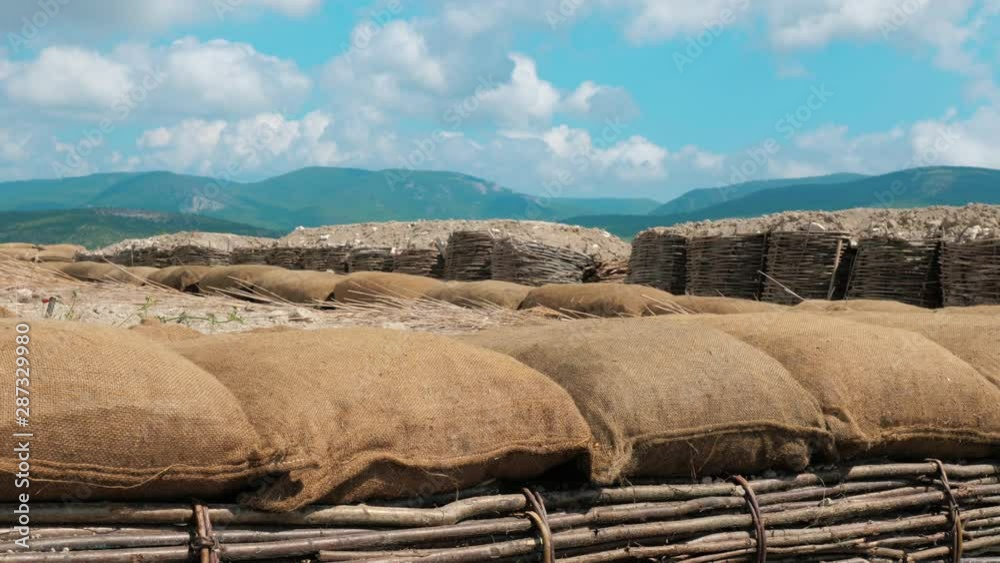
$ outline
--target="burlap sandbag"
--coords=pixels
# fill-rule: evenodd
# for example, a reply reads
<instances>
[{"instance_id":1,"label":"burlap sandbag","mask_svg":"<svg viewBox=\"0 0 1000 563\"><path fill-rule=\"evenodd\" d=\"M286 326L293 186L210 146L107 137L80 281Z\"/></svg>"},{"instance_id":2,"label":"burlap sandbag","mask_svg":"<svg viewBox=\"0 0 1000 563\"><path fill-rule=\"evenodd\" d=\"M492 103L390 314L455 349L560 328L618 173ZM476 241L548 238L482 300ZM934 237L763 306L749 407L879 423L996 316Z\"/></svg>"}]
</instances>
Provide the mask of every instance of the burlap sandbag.
<instances>
[{"instance_id":1,"label":"burlap sandbag","mask_svg":"<svg viewBox=\"0 0 1000 563\"><path fill-rule=\"evenodd\" d=\"M284 270L276 266L260 265L239 265L235 266L226 266L214 267L204 274L198 283L200 291L207 293L223 293L231 291L248 291L266 273Z\"/></svg>"},{"instance_id":2,"label":"burlap sandbag","mask_svg":"<svg viewBox=\"0 0 1000 563\"><path fill-rule=\"evenodd\" d=\"M681 295L672 297L672 301L686 312L698 314L735 314L767 312L785 310L785 306L753 300L722 297Z\"/></svg>"},{"instance_id":3,"label":"burlap sandbag","mask_svg":"<svg viewBox=\"0 0 1000 563\"><path fill-rule=\"evenodd\" d=\"M336 285L335 292L335 300L346 303L370 303L378 301L407 300L421 299L444 284L438 280L430 278L405 274L382 272L358 272L349 275Z\"/></svg>"},{"instance_id":4,"label":"burlap sandbag","mask_svg":"<svg viewBox=\"0 0 1000 563\"><path fill-rule=\"evenodd\" d=\"M753 472L770 468L803 469L816 452L818 458L829 455L832 442L817 403L775 359L719 331L667 322L672 316L663 318L590 320L546 326L493 329L460 338L464 341L500 351L542 372L566 389L588 422L597 442L592 449L592 479L606 485L628 477L656 477Z\"/></svg>"},{"instance_id":5,"label":"burlap sandbag","mask_svg":"<svg viewBox=\"0 0 1000 563\"><path fill-rule=\"evenodd\" d=\"M474 308L483 307L500 307L516 311L527 295L534 288L514 283L492 280L485 281L467 282L454 281L445 283L433 289L426 294L430 298L461 306Z\"/></svg>"},{"instance_id":6,"label":"burlap sandbag","mask_svg":"<svg viewBox=\"0 0 1000 563\"><path fill-rule=\"evenodd\" d=\"M492 478L527 479L583 453L590 438L588 428L566 392L544 376L502 355L431 334L363 328L211 336L175 344L173 348L219 378L237 397L259 432L270 440L303 446L320 468L298 472L264 492L254 505L285 511L312 502L351 502L374 497L411 497L470 486Z\"/></svg>"},{"instance_id":7,"label":"burlap sandbag","mask_svg":"<svg viewBox=\"0 0 1000 563\"><path fill-rule=\"evenodd\" d=\"M552 284L532 289L524 299L519 308L528 309L540 306L555 310L572 317L634 317L676 313L681 310L673 304L674 296L661 290L645 286L608 283L594 283L592 284Z\"/></svg>"},{"instance_id":8,"label":"burlap sandbag","mask_svg":"<svg viewBox=\"0 0 1000 563\"><path fill-rule=\"evenodd\" d=\"M7 243L12 246L4 247L0 247L0 258L4 258L9 259L25 261L34 261L40 251L39 249L31 245L25 246L21 246L21 243Z\"/></svg>"},{"instance_id":9,"label":"burlap sandbag","mask_svg":"<svg viewBox=\"0 0 1000 563\"><path fill-rule=\"evenodd\" d=\"M132 332L156 341L168 343L199 338L203 336L201 332L184 325L173 323L164 323L155 318L148 317L141 320L139 324L129 328Z\"/></svg>"},{"instance_id":10,"label":"burlap sandbag","mask_svg":"<svg viewBox=\"0 0 1000 563\"><path fill-rule=\"evenodd\" d=\"M951 315L925 311L921 313L843 313L837 318L846 318L858 322L906 330L920 334L945 348L977 370L1000 388L1000 317L981 315Z\"/></svg>"},{"instance_id":11,"label":"burlap sandbag","mask_svg":"<svg viewBox=\"0 0 1000 563\"><path fill-rule=\"evenodd\" d=\"M814 312L845 312L849 311L864 312L915 313L926 312L927 309L895 301L886 300L858 299L833 301L823 300L806 300L795 306L795 311Z\"/></svg>"},{"instance_id":12,"label":"burlap sandbag","mask_svg":"<svg viewBox=\"0 0 1000 563\"><path fill-rule=\"evenodd\" d=\"M151 275L159 271L159 268L151 267L127 267L126 270L138 278L144 281Z\"/></svg>"},{"instance_id":13,"label":"burlap sandbag","mask_svg":"<svg viewBox=\"0 0 1000 563\"><path fill-rule=\"evenodd\" d=\"M150 274L147 278L148 281L159 285L175 289L184 292L198 292L198 284L201 280L212 268L207 266L171 266Z\"/></svg>"},{"instance_id":14,"label":"burlap sandbag","mask_svg":"<svg viewBox=\"0 0 1000 563\"><path fill-rule=\"evenodd\" d=\"M693 327L710 327L722 330L758 348L781 362L803 386L819 400L842 457L890 455L911 458L935 457L950 458L980 457L995 454L1000 443L1000 390L972 367L941 346L918 333L855 322L828 315L778 313L774 314L686 317L680 321Z\"/></svg>"},{"instance_id":15,"label":"burlap sandbag","mask_svg":"<svg viewBox=\"0 0 1000 563\"><path fill-rule=\"evenodd\" d=\"M58 245L50 245L44 246L34 259L41 262L70 262L74 260L78 254L86 252L85 248L79 245L62 244Z\"/></svg>"},{"instance_id":16,"label":"burlap sandbag","mask_svg":"<svg viewBox=\"0 0 1000 563\"><path fill-rule=\"evenodd\" d=\"M236 399L216 378L163 346L124 329L77 323L33 320L27 333L29 396L29 426L16 425L16 417L26 415L15 410L14 373L18 341L17 320L0 320L0 361L11 369L11 391L0 398L0 428L8 438L18 432L30 432L31 500L59 499L65 494L81 500L171 500L188 503L192 497L222 498L249 485L251 480L273 471L284 471L304 464L263 443ZM0 453L3 502L11 502L13 493L26 491L11 488L17 460L12 446Z\"/></svg>"},{"instance_id":17,"label":"burlap sandbag","mask_svg":"<svg viewBox=\"0 0 1000 563\"><path fill-rule=\"evenodd\" d=\"M57 266L58 270L69 276L82 281L97 282L106 282L137 283L136 278L128 273L126 268L105 262L98 262L80 261Z\"/></svg>"},{"instance_id":18,"label":"burlap sandbag","mask_svg":"<svg viewBox=\"0 0 1000 563\"><path fill-rule=\"evenodd\" d=\"M277 298L294 303L311 304L315 305L333 300L336 286L345 277L333 273L313 271L285 270L279 270L266 273L257 278L255 283L256 291L267 298Z\"/></svg>"}]
</instances>

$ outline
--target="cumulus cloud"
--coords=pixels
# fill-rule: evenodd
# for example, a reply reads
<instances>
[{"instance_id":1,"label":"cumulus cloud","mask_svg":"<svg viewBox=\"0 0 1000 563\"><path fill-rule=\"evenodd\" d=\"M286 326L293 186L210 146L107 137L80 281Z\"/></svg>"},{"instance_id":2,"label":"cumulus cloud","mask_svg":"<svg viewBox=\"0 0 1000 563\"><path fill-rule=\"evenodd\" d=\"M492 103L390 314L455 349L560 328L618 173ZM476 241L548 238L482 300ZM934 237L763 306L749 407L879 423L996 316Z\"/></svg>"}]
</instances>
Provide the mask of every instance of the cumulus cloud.
<instances>
[{"instance_id":1,"label":"cumulus cloud","mask_svg":"<svg viewBox=\"0 0 1000 563\"><path fill-rule=\"evenodd\" d=\"M132 70L126 65L95 52L76 47L50 47L43 50L35 60L22 63L7 63L9 67L2 80L6 94L12 100L38 106L62 108L100 107L109 108L118 100L122 99L134 85Z\"/></svg>"},{"instance_id":2,"label":"cumulus cloud","mask_svg":"<svg viewBox=\"0 0 1000 563\"><path fill-rule=\"evenodd\" d=\"M248 44L219 40L201 42L193 38L184 38L160 47L138 44L124 44L108 53L76 47L54 46L43 49L36 58L13 62L6 61L7 69L0 77L5 93L12 101L44 109L56 110L77 109L87 114L112 112L129 114L136 108L145 113L178 113L190 115L240 115L276 109L299 103L309 92L312 83L293 62L260 53Z\"/></svg>"},{"instance_id":3,"label":"cumulus cloud","mask_svg":"<svg viewBox=\"0 0 1000 563\"><path fill-rule=\"evenodd\" d=\"M560 101L560 93L551 83L539 78L534 60L526 56L514 53L509 56L514 65L509 82L502 84L491 90L484 92L480 96L483 106L503 123L517 125L538 121L546 122L550 120Z\"/></svg>"},{"instance_id":4,"label":"cumulus cloud","mask_svg":"<svg viewBox=\"0 0 1000 563\"><path fill-rule=\"evenodd\" d=\"M142 168L162 168L208 175L220 175L221 171L236 168L251 175L280 172L307 165L335 165L347 159L328 134L334 118L324 112L316 111L296 120L274 113L264 113L234 121L189 119L168 127L161 127L145 131L137 139Z\"/></svg>"}]
</instances>

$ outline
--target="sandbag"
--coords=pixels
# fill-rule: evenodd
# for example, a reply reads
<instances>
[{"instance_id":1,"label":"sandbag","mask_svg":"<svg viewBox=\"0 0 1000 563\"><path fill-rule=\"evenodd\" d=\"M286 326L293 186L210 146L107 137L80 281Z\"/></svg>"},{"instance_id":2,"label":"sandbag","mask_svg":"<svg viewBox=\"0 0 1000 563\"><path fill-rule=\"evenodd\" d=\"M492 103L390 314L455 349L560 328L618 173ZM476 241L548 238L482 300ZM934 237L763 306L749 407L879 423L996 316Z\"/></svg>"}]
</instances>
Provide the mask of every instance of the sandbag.
<instances>
[{"instance_id":1,"label":"sandbag","mask_svg":"<svg viewBox=\"0 0 1000 563\"><path fill-rule=\"evenodd\" d=\"M516 311L527 295L533 289L531 287L509 282L490 280L471 282L448 282L429 291L426 297L461 306L474 308L495 306Z\"/></svg>"},{"instance_id":2,"label":"sandbag","mask_svg":"<svg viewBox=\"0 0 1000 563\"><path fill-rule=\"evenodd\" d=\"M212 268L207 266L171 266L150 274L146 279L150 282L184 292L195 292L199 291L198 284L201 280Z\"/></svg>"},{"instance_id":3,"label":"sandbag","mask_svg":"<svg viewBox=\"0 0 1000 563\"><path fill-rule=\"evenodd\" d=\"M97 262L81 261L58 266L56 268L64 274L82 281L95 282L109 282L136 283L135 277L127 273L127 270L123 267L108 263L102 262Z\"/></svg>"},{"instance_id":4,"label":"sandbag","mask_svg":"<svg viewBox=\"0 0 1000 563\"><path fill-rule=\"evenodd\" d=\"M256 291L265 297L272 298L276 297L289 302L315 305L333 300L336 286L345 277L327 272L280 270L264 273L255 281Z\"/></svg>"},{"instance_id":5,"label":"sandbag","mask_svg":"<svg viewBox=\"0 0 1000 563\"><path fill-rule=\"evenodd\" d=\"M144 281L152 274L159 271L159 268L153 267L147 267L142 266L138 267L127 267L126 270L138 278Z\"/></svg>"},{"instance_id":6,"label":"sandbag","mask_svg":"<svg viewBox=\"0 0 1000 563\"><path fill-rule=\"evenodd\" d=\"M722 297L681 295L672 297L672 302L683 308L685 312L700 314L735 314L769 312L785 310L786 306L747 299L742 299Z\"/></svg>"},{"instance_id":7,"label":"sandbag","mask_svg":"<svg viewBox=\"0 0 1000 563\"><path fill-rule=\"evenodd\" d=\"M917 306L890 300L859 299L833 301L821 300L807 300L794 306L796 311L815 312L843 312L854 311L858 312L919 313L925 312L929 310Z\"/></svg>"},{"instance_id":8,"label":"sandbag","mask_svg":"<svg viewBox=\"0 0 1000 563\"><path fill-rule=\"evenodd\" d=\"M354 273L347 276L335 287L335 300L346 303L371 303L388 299L407 300L419 299L427 296L429 292L442 286L443 282L435 279L398 273L380 272L365 272Z\"/></svg>"},{"instance_id":9,"label":"sandbag","mask_svg":"<svg viewBox=\"0 0 1000 563\"><path fill-rule=\"evenodd\" d=\"M39 253L39 249L31 245L22 245L22 243L6 243L10 246L0 246L0 258L4 258L25 261L34 261Z\"/></svg>"},{"instance_id":10,"label":"sandbag","mask_svg":"<svg viewBox=\"0 0 1000 563\"><path fill-rule=\"evenodd\" d=\"M77 255L87 251L85 248L79 245L62 244L58 245L50 245L44 246L34 259L41 262L71 262L76 259Z\"/></svg>"},{"instance_id":11,"label":"sandbag","mask_svg":"<svg viewBox=\"0 0 1000 563\"><path fill-rule=\"evenodd\" d=\"M123 329L69 322L31 320L26 343L30 364L15 377L29 379L22 386L30 390L29 427L16 426L17 413L13 388L0 399L0 428L8 438L14 433L30 431L31 500L59 500L63 494L79 500L171 500L189 503L191 498L223 498L248 486L251 480L269 473L286 471L301 465L279 450L264 444L233 395L210 374L155 342ZM17 337L22 335L16 320L0 320L0 361L10 367L13 387ZM27 491L12 487L18 461L12 446L0 454L2 502L12 502L14 493Z\"/></svg>"},{"instance_id":12,"label":"sandbag","mask_svg":"<svg viewBox=\"0 0 1000 563\"><path fill-rule=\"evenodd\" d=\"M594 283L592 284L552 284L532 289L524 299L519 308L528 309L540 306L552 309L571 317L633 317L677 313L681 310L673 304L673 296L661 290L644 286L607 283Z\"/></svg>"},{"instance_id":13,"label":"sandbag","mask_svg":"<svg viewBox=\"0 0 1000 563\"><path fill-rule=\"evenodd\" d=\"M141 320L139 324L132 327L129 330L146 338L161 342L169 343L203 337L202 333L194 329L184 325L173 323L164 323L157 319L152 317L148 317Z\"/></svg>"},{"instance_id":14,"label":"sandbag","mask_svg":"<svg viewBox=\"0 0 1000 563\"><path fill-rule=\"evenodd\" d=\"M845 313L837 318L847 318L854 321L906 330L917 333L937 343L970 365L1000 388L1000 317L981 315L949 315L923 310L923 313Z\"/></svg>"},{"instance_id":15,"label":"sandbag","mask_svg":"<svg viewBox=\"0 0 1000 563\"><path fill-rule=\"evenodd\" d=\"M782 363L802 386L817 398L835 437L839 453L845 458L886 455L914 459L936 457L956 459L989 456L1000 444L1000 390L972 367L938 344L915 332L870 325L833 317L829 315L772 313L768 314L695 317L686 315L681 321L693 327L711 327L721 330L757 347Z\"/></svg>"},{"instance_id":16,"label":"sandbag","mask_svg":"<svg viewBox=\"0 0 1000 563\"><path fill-rule=\"evenodd\" d=\"M264 332L211 336L174 344L172 348L213 374L237 396L254 425L268 439L303 448L317 468L300 471L262 492L252 504L274 510L290 510L312 502L353 502L371 498L413 497L447 490L452 491L493 478L527 479L581 454L590 438L588 428L567 394L549 379L505 356L431 334L364 328L297 331L292 339L289 332Z\"/></svg>"},{"instance_id":17,"label":"sandbag","mask_svg":"<svg viewBox=\"0 0 1000 563\"><path fill-rule=\"evenodd\" d=\"M803 469L815 455L820 459L830 455L832 443L818 404L775 359L717 330L668 322L672 317L637 319L596 319L545 326L492 329L459 338L464 341L502 352L547 375L567 391L588 422L596 440L592 447L591 479L601 484L611 484L629 477L659 477L754 472L771 468Z\"/></svg>"},{"instance_id":18,"label":"sandbag","mask_svg":"<svg viewBox=\"0 0 1000 563\"><path fill-rule=\"evenodd\" d=\"M266 273L285 270L274 266L262 265L239 265L235 266L226 266L214 267L204 274L198 283L199 291L207 293L224 293L230 291L247 291Z\"/></svg>"}]
</instances>

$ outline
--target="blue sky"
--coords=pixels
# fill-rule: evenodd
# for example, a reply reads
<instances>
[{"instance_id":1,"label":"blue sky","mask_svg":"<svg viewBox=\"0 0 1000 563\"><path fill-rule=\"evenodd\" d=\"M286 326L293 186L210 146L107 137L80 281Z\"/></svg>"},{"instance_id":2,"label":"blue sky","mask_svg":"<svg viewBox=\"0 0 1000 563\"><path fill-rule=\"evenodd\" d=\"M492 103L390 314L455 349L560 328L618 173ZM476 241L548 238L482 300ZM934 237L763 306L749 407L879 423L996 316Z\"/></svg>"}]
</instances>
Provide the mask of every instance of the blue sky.
<instances>
[{"instance_id":1,"label":"blue sky","mask_svg":"<svg viewBox=\"0 0 1000 563\"><path fill-rule=\"evenodd\" d=\"M848 172L875 174L917 165L1000 166L1000 92L993 73L1000 57L1000 0L452 0L349 2L314 0L179 0L137 3L124 0L24 0L0 6L0 25L5 37L0 56L0 180L153 169L251 180L307 166L446 169L481 176L520 191L550 195L646 197L666 200L692 188L748 180Z\"/></svg>"}]
</instances>

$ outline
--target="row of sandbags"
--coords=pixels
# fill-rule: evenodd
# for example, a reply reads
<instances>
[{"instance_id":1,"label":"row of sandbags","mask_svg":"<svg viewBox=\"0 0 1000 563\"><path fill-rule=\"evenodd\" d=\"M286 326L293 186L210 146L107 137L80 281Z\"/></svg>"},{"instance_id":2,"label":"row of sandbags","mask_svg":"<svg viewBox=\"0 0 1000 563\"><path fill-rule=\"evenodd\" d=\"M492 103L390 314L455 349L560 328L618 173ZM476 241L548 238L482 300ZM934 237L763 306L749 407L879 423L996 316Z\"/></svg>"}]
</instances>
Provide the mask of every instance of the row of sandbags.
<instances>
[{"instance_id":1,"label":"row of sandbags","mask_svg":"<svg viewBox=\"0 0 1000 563\"><path fill-rule=\"evenodd\" d=\"M25 261L44 262L72 262L79 255L87 251L83 246L68 244L44 245L37 245L29 243L14 243L0 243L0 257Z\"/></svg>"},{"instance_id":2,"label":"row of sandbags","mask_svg":"<svg viewBox=\"0 0 1000 563\"><path fill-rule=\"evenodd\" d=\"M717 297L675 295L645 286L607 283L585 284L553 284L535 288L503 281L444 282L420 276L380 272L360 272L344 276L327 272L293 270L261 265L221 266L174 266L161 269L136 267L128 268L106 263L78 262L67 264L52 264L48 266L80 280L154 284L180 290L246 296L253 293L268 299L309 305L382 301L398 304L407 300L426 299L445 302L465 307L498 307L513 310L543 307L572 318L625 317L702 313L727 314L781 311L789 307L755 301ZM817 300L800 303L796 310L819 311L919 312L925 309L894 302L863 300L828 301Z\"/></svg>"},{"instance_id":3,"label":"row of sandbags","mask_svg":"<svg viewBox=\"0 0 1000 563\"><path fill-rule=\"evenodd\" d=\"M581 479L604 485L641 479L749 473L872 457L966 459L994 456L1000 447L1000 324L994 317L909 314L781 312L738 315L679 315L653 318L605 319L494 329L458 338L380 329L266 330L239 334L163 336L156 325L130 330L34 320L29 331L31 356L46 359L31 371L31 397L46 406L33 412L32 476L40 499L57 498L85 487L90 499L148 500L226 499L249 489L251 505L285 511L310 503L410 497L459 489L493 479L529 480L557 467ZM14 364L16 319L0 321L0 358ZM2 400L0 431L16 432L12 393ZM17 460L12 452L0 454L0 472L15 473ZM13 500L12 479L4 478L3 501Z\"/></svg>"}]
</instances>

